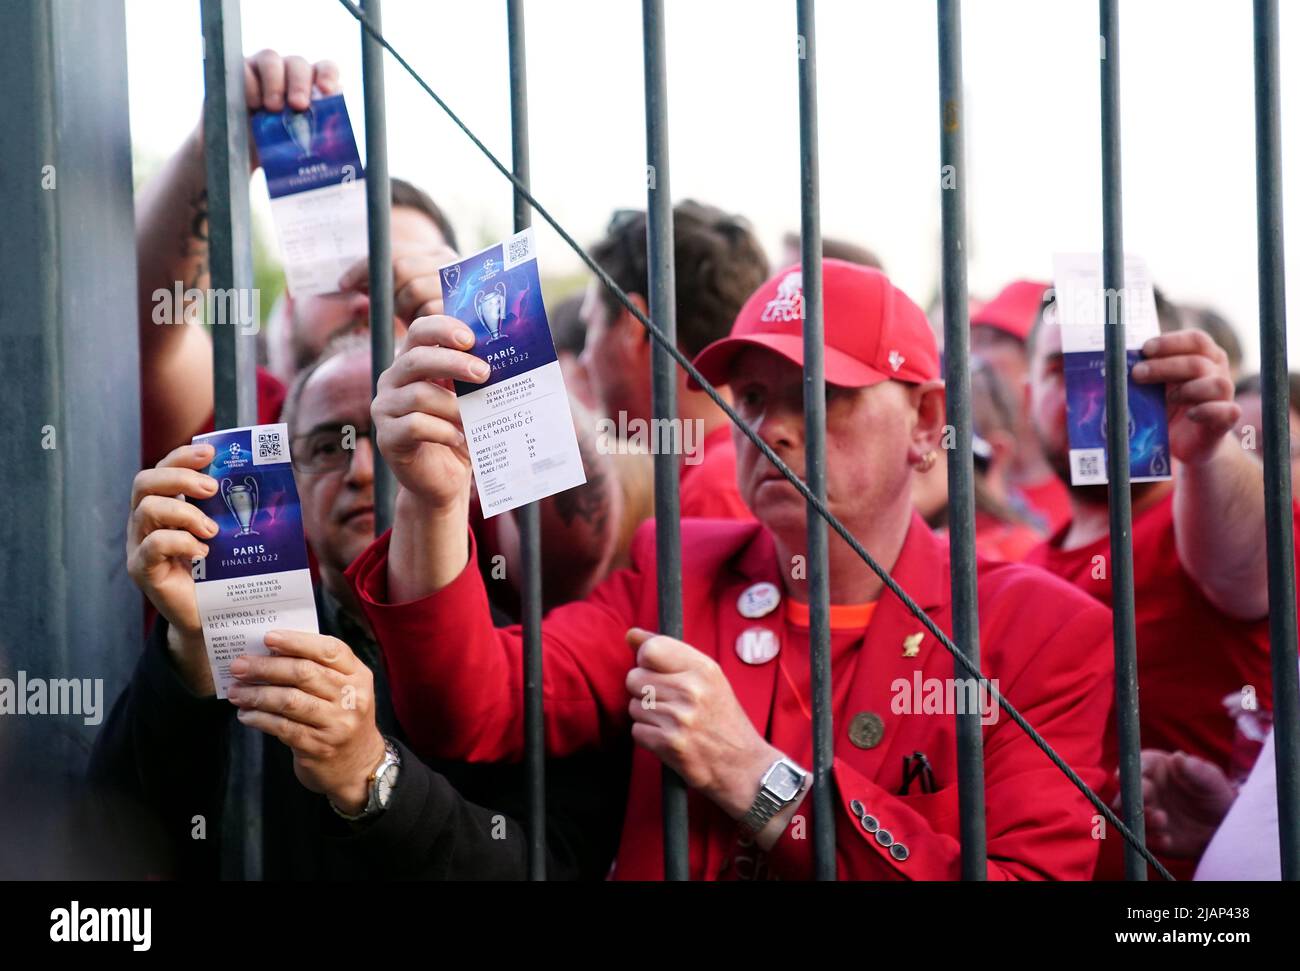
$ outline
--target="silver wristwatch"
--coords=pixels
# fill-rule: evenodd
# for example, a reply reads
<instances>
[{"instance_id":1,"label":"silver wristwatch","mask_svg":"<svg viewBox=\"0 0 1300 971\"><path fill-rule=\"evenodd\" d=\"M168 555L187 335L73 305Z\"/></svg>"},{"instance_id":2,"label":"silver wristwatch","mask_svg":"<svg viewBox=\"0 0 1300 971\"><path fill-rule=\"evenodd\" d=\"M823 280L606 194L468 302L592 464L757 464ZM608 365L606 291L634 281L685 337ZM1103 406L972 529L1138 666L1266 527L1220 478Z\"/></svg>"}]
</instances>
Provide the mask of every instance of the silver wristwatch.
<instances>
[{"instance_id":1,"label":"silver wristwatch","mask_svg":"<svg viewBox=\"0 0 1300 971\"><path fill-rule=\"evenodd\" d=\"M764 775L753 803L745 816L741 818L740 825L751 836L760 833L770 820L796 799L804 789L809 774L792 761L783 757L774 762Z\"/></svg>"},{"instance_id":2,"label":"silver wristwatch","mask_svg":"<svg viewBox=\"0 0 1300 971\"><path fill-rule=\"evenodd\" d=\"M366 805L360 813L353 815L342 812L331 801L330 805L336 814L350 822L358 822L380 814L387 808L397 781L401 765L400 753L391 739L384 737L385 754L383 759L369 777L369 797Z\"/></svg>"}]
</instances>

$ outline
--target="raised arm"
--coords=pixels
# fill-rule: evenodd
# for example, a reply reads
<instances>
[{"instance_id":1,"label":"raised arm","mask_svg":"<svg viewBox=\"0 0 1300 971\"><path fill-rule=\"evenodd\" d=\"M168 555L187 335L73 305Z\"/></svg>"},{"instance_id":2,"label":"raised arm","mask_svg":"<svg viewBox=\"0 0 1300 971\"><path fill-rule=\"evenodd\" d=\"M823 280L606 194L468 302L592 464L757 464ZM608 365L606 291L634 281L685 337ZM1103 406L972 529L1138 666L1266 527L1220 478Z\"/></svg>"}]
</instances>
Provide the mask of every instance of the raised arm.
<instances>
[{"instance_id":1,"label":"raised arm","mask_svg":"<svg viewBox=\"0 0 1300 971\"><path fill-rule=\"evenodd\" d=\"M518 628L498 631L493 627L486 592L472 554L468 518L471 466L451 379L482 383L488 366L467 351L474 338L455 317L431 316L414 321L392 366L381 377L372 410L379 446L399 483L393 528L354 563L348 572L388 661L397 715L422 755L486 761L515 758L522 750L522 638ZM545 631L548 748L557 755L604 744L627 719L624 678L634 659L623 639L637 601L638 575L624 574L610 580L590 603L576 603L550 616Z\"/></svg>"},{"instance_id":2,"label":"raised arm","mask_svg":"<svg viewBox=\"0 0 1300 971\"><path fill-rule=\"evenodd\" d=\"M1268 613L1263 470L1241 447L1232 432L1241 410L1233 400L1233 387L1225 352L1200 330L1175 331L1152 339L1142 347L1145 360L1134 366L1134 380L1143 383L1166 383L1171 454L1180 462L1174 500L1175 536L1180 562L1208 599L1229 616L1255 621Z\"/></svg>"},{"instance_id":3,"label":"raised arm","mask_svg":"<svg viewBox=\"0 0 1300 971\"><path fill-rule=\"evenodd\" d=\"M142 448L144 465L151 465L176 446L187 442L213 411L212 343L198 322L198 308L184 300L185 291L208 288L207 191L202 121L137 196L136 233L138 276L138 326L141 363L142 415ZM327 95L339 92L337 68L329 61L312 65L300 57L284 57L266 49L245 61L245 93L248 110L281 110L286 103L299 110L308 107L313 87ZM182 295L182 306L174 305L177 291Z\"/></svg>"}]
</instances>

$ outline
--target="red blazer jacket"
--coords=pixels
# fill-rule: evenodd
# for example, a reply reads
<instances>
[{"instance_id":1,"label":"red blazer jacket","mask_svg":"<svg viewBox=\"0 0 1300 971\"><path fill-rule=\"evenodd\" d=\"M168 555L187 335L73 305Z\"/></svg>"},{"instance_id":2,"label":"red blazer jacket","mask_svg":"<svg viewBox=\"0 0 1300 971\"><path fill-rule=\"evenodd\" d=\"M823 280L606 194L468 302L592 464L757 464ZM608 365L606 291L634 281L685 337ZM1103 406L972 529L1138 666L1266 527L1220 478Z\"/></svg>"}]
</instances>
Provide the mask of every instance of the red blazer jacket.
<instances>
[{"instance_id":1,"label":"red blazer jacket","mask_svg":"<svg viewBox=\"0 0 1300 971\"><path fill-rule=\"evenodd\" d=\"M840 879L958 879L960 866L954 714L926 713L902 696L921 680L966 677L943 646L925 632L915 656L905 656L904 641L925 630L896 597L885 591L866 632L847 703L834 713L837 862ZM348 570L387 661L397 715L420 755L478 761L522 758L522 629L494 629L473 548L465 571L445 588L415 603L387 603L387 534L383 535ZM1111 705L1112 663L1110 611L1074 587L1034 567L980 561L978 599L982 671L1091 787L1103 782L1102 741ZM624 680L636 657L624 638L629 627L657 628L653 523L646 523L633 540L631 567L610 576L587 599L554 609L543 622L546 747L556 757L607 744L631 730ZM1097 856L1095 809L1012 721L1001 712L983 729L989 874L990 879L1088 879ZM758 581L783 583L773 539L758 523L688 519L682 522L683 640L718 660L751 720L762 732L773 699L777 664L745 664L735 652L737 637L748 628L766 625L781 636L782 610L758 620L743 618L736 607L741 592ZM812 874L810 797L765 859L739 838L737 823L694 791L690 794L691 876L703 880L761 865L778 878L807 878ZM646 750L635 750L616 879L662 879L661 763ZM952 630L948 546L915 516L892 575L942 630ZM935 791L899 795L904 757L924 751L933 769ZM857 712L874 712L884 720L883 738L872 748L857 747L846 732ZM904 853L861 823L859 809L908 850Z\"/></svg>"}]
</instances>

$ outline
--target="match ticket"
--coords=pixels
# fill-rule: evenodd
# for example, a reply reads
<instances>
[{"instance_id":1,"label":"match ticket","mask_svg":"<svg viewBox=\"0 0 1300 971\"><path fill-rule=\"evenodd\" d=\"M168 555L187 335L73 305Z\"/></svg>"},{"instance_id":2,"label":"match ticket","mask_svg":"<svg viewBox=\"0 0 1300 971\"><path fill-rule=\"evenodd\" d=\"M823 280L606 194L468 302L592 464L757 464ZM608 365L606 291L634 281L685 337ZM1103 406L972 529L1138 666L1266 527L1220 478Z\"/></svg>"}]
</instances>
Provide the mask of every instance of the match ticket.
<instances>
[{"instance_id":1,"label":"match ticket","mask_svg":"<svg viewBox=\"0 0 1300 971\"><path fill-rule=\"evenodd\" d=\"M1054 270L1057 319L1061 325L1066 389L1071 480L1074 485L1104 484L1108 481L1106 459L1105 329L1111 302L1117 300L1122 309L1127 361L1128 434L1130 445L1130 479L1135 482L1169 479L1171 468L1164 384L1135 384L1131 369L1141 358L1141 346L1159 333L1153 288L1146 262L1137 257L1126 257L1122 298L1104 291L1101 256L1097 254L1065 254L1054 257Z\"/></svg>"},{"instance_id":2,"label":"match ticket","mask_svg":"<svg viewBox=\"0 0 1300 971\"><path fill-rule=\"evenodd\" d=\"M218 492L208 500L190 500L218 525L218 535L208 540L209 556L194 562L198 608L217 697L225 698L231 681L230 662L242 654L268 655L263 639L271 629L289 629L319 633L299 500L290 460L287 426L282 423L229 429L194 437L194 444L213 444L216 453L206 472L218 481Z\"/></svg>"},{"instance_id":3,"label":"match ticket","mask_svg":"<svg viewBox=\"0 0 1300 971\"><path fill-rule=\"evenodd\" d=\"M289 292L296 298L338 292L338 279L352 265L368 255L368 234L364 175L343 95L313 100L306 111L256 112L250 121L266 179Z\"/></svg>"},{"instance_id":4,"label":"match ticket","mask_svg":"<svg viewBox=\"0 0 1300 971\"><path fill-rule=\"evenodd\" d=\"M532 229L527 229L479 253L440 269L445 313L464 321L476 337L472 352L488 363L492 373L485 384L456 382L456 391L483 515L489 517L586 483L568 398L543 303Z\"/></svg>"}]
</instances>

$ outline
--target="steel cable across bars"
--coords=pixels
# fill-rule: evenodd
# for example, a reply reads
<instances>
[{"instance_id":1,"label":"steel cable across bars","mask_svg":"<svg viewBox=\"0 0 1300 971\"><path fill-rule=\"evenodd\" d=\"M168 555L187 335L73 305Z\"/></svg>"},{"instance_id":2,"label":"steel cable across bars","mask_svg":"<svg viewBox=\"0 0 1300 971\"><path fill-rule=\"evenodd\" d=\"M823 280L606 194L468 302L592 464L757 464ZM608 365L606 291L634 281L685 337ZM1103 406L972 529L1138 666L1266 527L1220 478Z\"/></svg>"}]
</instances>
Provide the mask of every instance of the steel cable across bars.
<instances>
[{"instance_id":1,"label":"steel cable across bars","mask_svg":"<svg viewBox=\"0 0 1300 971\"><path fill-rule=\"evenodd\" d=\"M512 182L518 192L634 317L727 416L740 431L881 580L881 581L998 704L1001 710L1018 725L1110 825L1120 833L1164 879L1173 881L1173 876L1119 818L1055 751L1018 711L886 571L807 486L739 416L734 409L620 287L478 137L390 43L366 24L363 15L351 0L338 0L379 42L503 176Z\"/></svg>"}]
</instances>

